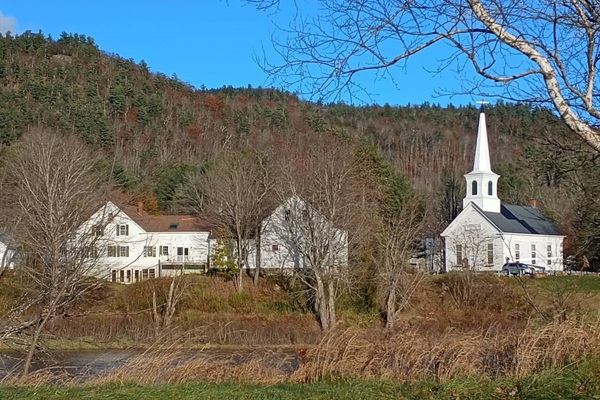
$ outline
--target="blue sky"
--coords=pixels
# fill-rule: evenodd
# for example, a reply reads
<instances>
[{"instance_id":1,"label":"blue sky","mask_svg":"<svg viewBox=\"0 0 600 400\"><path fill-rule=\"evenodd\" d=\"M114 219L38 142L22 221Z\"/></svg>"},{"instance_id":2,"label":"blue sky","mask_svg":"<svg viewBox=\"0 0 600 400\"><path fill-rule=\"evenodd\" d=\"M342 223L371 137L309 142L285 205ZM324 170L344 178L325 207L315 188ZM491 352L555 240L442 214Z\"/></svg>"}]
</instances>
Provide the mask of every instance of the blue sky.
<instances>
[{"instance_id":1,"label":"blue sky","mask_svg":"<svg viewBox=\"0 0 600 400\"><path fill-rule=\"evenodd\" d=\"M254 55L265 51L267 58L275 59L269 41L275 29L273 22L274 15L243 5L240 0L183 0L170 2L150 0L146 1L130 0L79 1L63 0L0 0L0 32L12 31L18 33L28 30L50 34L57 39L62 31L92 36L101 49L138 62L144 59L153 72L161 72L169 76L176 74L178 78L197 87L218 88L223 86L246 87L270 86L268 77L254 61ZM364 75L360 77L362 84L368 88L371 98L362 100L371 103L399 105L424 103L457 104L474 103L476 99L465 96L452 98L435 96L435 89L451 88L456 79L451 72L437 77L425 71L435 65L435 53L431 52L411 60L407 67L394 72L395 85L389 80ZM283 10L276 18L284 18L293 10Z\"/></svg>"}]
</instances>

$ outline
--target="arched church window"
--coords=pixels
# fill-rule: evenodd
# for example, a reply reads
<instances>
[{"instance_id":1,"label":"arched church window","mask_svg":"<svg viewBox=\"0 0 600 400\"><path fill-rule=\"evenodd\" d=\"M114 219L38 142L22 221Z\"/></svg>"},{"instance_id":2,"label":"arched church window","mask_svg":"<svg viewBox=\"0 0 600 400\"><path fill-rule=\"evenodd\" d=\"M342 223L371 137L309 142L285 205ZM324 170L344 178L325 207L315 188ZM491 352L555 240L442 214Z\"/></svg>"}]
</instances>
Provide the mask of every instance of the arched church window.
<instances>
[{"instance_id":1,"label":"arched church window","mask_svg":"<svg viewBox=\"0 0 600 400\"><path fill-rule=\"evenodd\" d=\"M477 181L472 181L472 195L477 195Z\"/></svg>"},{"instance_id":2,"label":"arched church window","mask_svg":"<svg viewBox=\"0 0 600 400\"><path fill-rule=\"evenodd\" d=\"M488 195L493 195L493 185L492 181L489 181L488 184Z\"/></svg>"}]
</instances>

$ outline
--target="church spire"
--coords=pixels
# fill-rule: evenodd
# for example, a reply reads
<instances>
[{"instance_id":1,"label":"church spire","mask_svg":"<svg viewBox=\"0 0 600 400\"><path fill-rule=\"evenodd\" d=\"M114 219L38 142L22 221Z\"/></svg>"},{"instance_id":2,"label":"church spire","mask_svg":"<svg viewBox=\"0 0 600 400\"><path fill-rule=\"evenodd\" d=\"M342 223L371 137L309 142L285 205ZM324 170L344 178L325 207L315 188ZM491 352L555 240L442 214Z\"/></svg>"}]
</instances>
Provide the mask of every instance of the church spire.
<instances>
[{"instance_id":1,"label":"church spire","mask_svg":"<svg viewBox=\"0 0 600 400\"><path fill-rule=\"evenodd\" d=\"M479 117L478 132L477 136L475 156L474 160L473 171L487 172L491 172L491 166L488 142L486 122L485 114L482 106L481 111Z\"/></svg>"},{"instance_id":2,"label":"church spire","mask_svg":"<svg viewBox=\"0 0 600 400\"><path fill-rule=\"evenodd\" d=\"M467 186L467 192L463 202L463 208L472 202L486 212L494 212L499 213L501 207L500 200L497 195L497 183L499 176L491 170L491 166L486 123L486 119L483 107L484 101L482 105L479 119L476 146L473 168L471 172L465 175Z\"/></svg>"}]
</instances>

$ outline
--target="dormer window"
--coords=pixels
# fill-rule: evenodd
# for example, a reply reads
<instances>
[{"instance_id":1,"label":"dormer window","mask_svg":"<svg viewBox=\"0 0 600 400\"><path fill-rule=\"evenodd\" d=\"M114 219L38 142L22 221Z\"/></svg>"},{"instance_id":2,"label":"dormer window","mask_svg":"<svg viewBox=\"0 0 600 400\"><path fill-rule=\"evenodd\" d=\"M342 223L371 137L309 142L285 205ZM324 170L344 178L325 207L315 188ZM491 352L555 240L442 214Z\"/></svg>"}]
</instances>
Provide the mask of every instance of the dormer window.
<instances>
[{"instance_id":1,"label":"dormer window","mask_svg":"<svg viewBox=\"0 0 600 400\"><path fill-rule=\"evenodd\" d=\"M472 181L472 195L477 195L478 190L477 185L477 181Z\"/></svg>"},{"instance_id":2,"label":"dormer window","mask_svg":"<svg viewBox=\"0 0 600 400\"><path fill-rule=\"evenodd\" d=\"M118 236L128 236L129 234L129 229L128 224L119 224L117 225L116 234Z\"/></svg>"}]
</instances>

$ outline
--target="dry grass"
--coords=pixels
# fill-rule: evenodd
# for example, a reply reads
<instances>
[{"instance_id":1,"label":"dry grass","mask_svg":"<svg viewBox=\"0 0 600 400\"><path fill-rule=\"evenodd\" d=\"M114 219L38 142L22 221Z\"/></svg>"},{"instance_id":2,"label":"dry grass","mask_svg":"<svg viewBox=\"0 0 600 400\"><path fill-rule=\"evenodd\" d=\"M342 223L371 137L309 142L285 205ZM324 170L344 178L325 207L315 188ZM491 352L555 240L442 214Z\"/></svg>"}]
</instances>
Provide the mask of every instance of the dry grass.
<instances>
[{"instance_id":1,"label":"dry grass","mask_svg":"<svg viewBox=\"0 0 600 400\"><path fill-rule=\"evenodd\" d=\"M54 370L50 369L42 369L30 373L26 375L23 375L15 372L7 375L0 380L0 385L5 386L36 387L59 386L76 386L79 381L67 373L66 371L58 369Z\"/></svg>"},{"instance_id":2,"label":"dry grass","mask_svg":"<svg viewBox=\"0 0 600 400\"><path fill-rule=\"evenodd\" d=\"M524 377L548 368L560 367L600 355L600 337L597 333L600 324L574 321L568 321L561 323L554 323L541 327L530 325L519 331L508 331L491 328L486 331L461 332L451 329L440 335L434 335L414 327L403 326L392 332L370 329L349 329L332 331L313 349L309 349L301 358L300 368L290 378L297 382L315 382L325 378L382 379L404 382L412 382L428 379L443 381L461 376Z\"/></svg>"},{"instance_id":3,"label":"dry grass","mask_svg":"<svg viewBox=\"0 0 600 400\"><path fill-rule=\"evenodd\" d=\"M288 352L261 349L238 351L196 351L182 350L177 346L163 346L134 357L121 367L105 376L86 382L90 385L99 385L109 383L131 383L155 385L160 384L179 384L198 381L218 383L224 382L272 384L285 382L294 369L295 357Z\"/></svg>"},{"instance_id":4,"label":"dry grass","mask_svg":"<svg viewBox=\"0 0 600 400\"><path fill-rule=\"evenodd\" d=\"M130 383L156 385L196 382L222 382L271 384L287 382L318 382L325 379L384 380L402 383L429 380L444 382L463 377L512 378L519 379L529 377L544 370L557 369L595 359L600 359L600 322L587 322L580 320L568 320L541 326L532 324L512 330L497 327L467 331L450 328L442 333L427 329L427 324L404 323L393 331L377 328L363 329L357 328L335 329L325 335L318 345L295 351L287 349L241 348L190 350L191 344L181 339L156 344L149 350L128 360L123 366L101 377L86 381L85 385L98 385L110 383ZM84 381L50 370L42 370L26 376L13 375L4 379L1 384L25 386L81 385Z\"/></svg>"}]
</instances>

